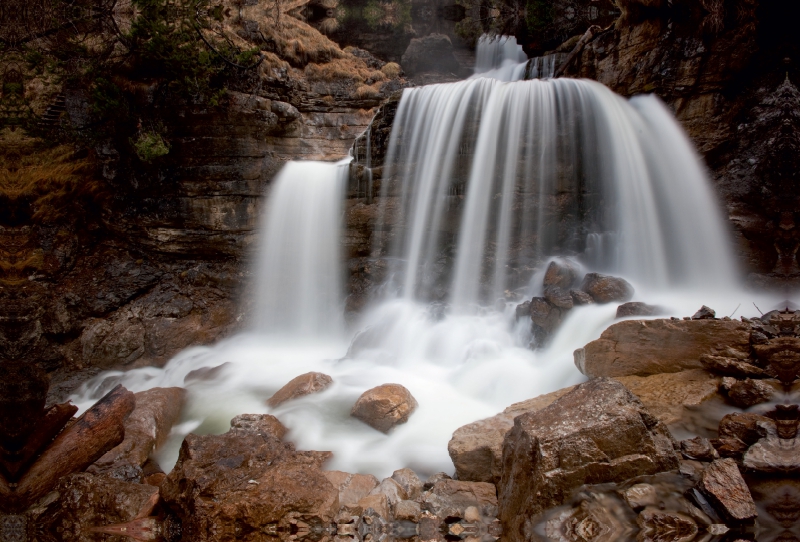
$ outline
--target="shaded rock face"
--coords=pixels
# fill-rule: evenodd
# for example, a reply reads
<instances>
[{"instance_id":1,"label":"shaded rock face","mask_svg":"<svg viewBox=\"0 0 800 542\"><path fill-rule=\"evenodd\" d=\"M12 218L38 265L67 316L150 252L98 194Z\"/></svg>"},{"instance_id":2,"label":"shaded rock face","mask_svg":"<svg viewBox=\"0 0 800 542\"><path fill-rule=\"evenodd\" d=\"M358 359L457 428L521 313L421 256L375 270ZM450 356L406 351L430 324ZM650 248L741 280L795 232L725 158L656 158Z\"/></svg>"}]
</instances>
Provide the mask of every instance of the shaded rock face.
<instances>
[{"instance_id":1,"label":"shaded rock face","mask_svg":"<svg viewBox=\"0 0 800 542\"><path fill-rule=\"evenodd\" d=\"M638 475L651 474L677 468L678 462L672 438L664 425L647 412L639 400L620 383L606 378L596 378L577 387L543 410L519 416L504 441L502 475L498 490L501 522L508 527L509 540L526 540L531 538L532 519L548 508L564 504L575 489L586 483L619 482Z\"/></svg>"},{"instance_id":2,"label":"shaded rock face","mask_svg":"<svg viewBox=\"0 0 800 542\"><path fill-rule=\"evenodd\" d=\"M453 55L453 44L448 36L434 33L422 38L412 39L402 56L401 63L407 73L413 75L425 72L459 73L460 69L459 64Z\"/></svg>"},{"instance_id":3,"label":"shaded rock face","mask_svg":"<svg viewBox=\"0 0 800 542\"><path fill-rule=\"evenodd\" d=\"M330 452L297 452L291 444L281 442L274 434L274 418L269 415L238 424L235 418L231 430L223 435L187 436L183 443L177 464L161 485L163 500L181 519L184 538L198 541L236 538L241 531L259 532L280 526L286 527L294 520L331 522L339 509L339 490L333 486L321 469L322 463L330 457Z\"/></svg>"}]
</instances>

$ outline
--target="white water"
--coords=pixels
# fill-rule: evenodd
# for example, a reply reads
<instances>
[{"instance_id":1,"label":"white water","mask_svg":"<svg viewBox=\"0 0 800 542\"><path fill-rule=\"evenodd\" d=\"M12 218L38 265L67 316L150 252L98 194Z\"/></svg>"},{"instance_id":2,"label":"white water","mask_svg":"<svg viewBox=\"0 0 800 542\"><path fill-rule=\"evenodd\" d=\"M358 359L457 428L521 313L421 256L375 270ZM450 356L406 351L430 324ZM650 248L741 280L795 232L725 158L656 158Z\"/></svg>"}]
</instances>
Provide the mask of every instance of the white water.
<instances>
[{"instance_id":1,"label":"white water","mask_svg":"<svg viewBox=\"0 0 800 542\"><path fill-rule=\"evenodd\" d=\"M753 315L752 300L765 310L773 301L753 298L736 289L724 228L698 160L676 123L654 97L624 101L600 85L583 81L533 81L506 83L483 77L456 83L407 90L399 106L387 164L398 174L406 231L394 248L403 295L373 304L349 332L336 327L340 297L341 176L335 164L292 163L280 174L269 196L259 268L258 316L254 330L211 346L191 348L177 355L164 369L149 368L104 374L86 385L72 400L85 409L118 381L135 392L157 386L184 386L189 394L183 422L157 457L166 469L176 460L178 445L187 432L226 432L231 417L242 412L271 412L290 428L289 438L301 449L333 450L335 456L328 468L386 476L398 467L410 466L423 475L442 470L453 473L446 444L457 427L494 414L511 404L583 380L572 363L572 351L595 338L614 321L615 304L573 309L546 350L528 350L529 322L514 323L514 305L537 290L536 279L526 278L518 298L504 292L511 284L504 267L526 258L539 281L553 240L580 221L562 224L543 213L543 205L520 206L512 193L551 199L580 180L604 197L586 196L590 203L605 211L568 235L565 246L590 269L599 268L627 275L637 289L637 299L664 306L675 316L691 315L702 303L714 307L720 314ZM390 381L406 385L420 405L409 421L385 436L349 416L350 407L364 390ZM455 276L450 290L456 307L428 303L443 238L435 234L450 221L457 225ZM324 392L268 409L263 402L292 378L312 370L332 375L335 383ZM185 380L191 370L228 364L213 381ZM500 256L486 275L477 271L487 249ZM519 248L521 233L538 236L532 246ZM509 302L494 303L499 295L509 295Z\"/></svg>"}]
</instances>

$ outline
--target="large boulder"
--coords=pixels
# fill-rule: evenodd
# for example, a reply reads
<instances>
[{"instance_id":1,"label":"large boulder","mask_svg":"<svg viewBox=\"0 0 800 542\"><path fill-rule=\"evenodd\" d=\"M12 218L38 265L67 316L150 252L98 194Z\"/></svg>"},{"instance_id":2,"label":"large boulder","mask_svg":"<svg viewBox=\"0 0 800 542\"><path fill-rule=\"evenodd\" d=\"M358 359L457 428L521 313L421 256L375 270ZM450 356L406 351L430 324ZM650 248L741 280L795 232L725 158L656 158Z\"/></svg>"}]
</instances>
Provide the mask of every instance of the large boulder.
<instances>
[{"instance_id":1,"label":"large boulder","mask_svg":"<svg viewBox=\"0 0 800 542\"><path fill-rule=\"evenodd\" d=\"M501 413L489 418L470 423L457 429L448 444L448 451L455 467L458 480L480 482L499 483L501 473L503 441L506 434L513 426L515 417L528 412L535 412L544 408L574 388L570 387L511 405Z\"/></svg>"},{"instance_id":2,"label":"large boulder","mask_svg":"<svg viewBox=\"0 0 800 542\"><path fill-rule=\"evenodd\" d=\"M587 273L585 276L581 285L581 290L586 292L598 303L625 302L630 300L634 294L634 289L628 282L621 278L605 275L598 273Z\"/></svg>"},{"instance_id":3,"label":"large boulder","mask_svg":"<svg viewBox=\"0 0 800 542\"><path fill-rule=\"evenodd\" d=\"M271 398L267 400L267 405L274 408L289 400L320 392L326 389L331 385L333 381L331 377L323 373L315 372L310 372L298 376L291 380L274 394Z\"/></svg>"},{"instance_id":4,"label":"large boulder","mask_svg":"<svg viewBox=\"0 0 800 542\"><path fill-rule=\"evenodd\" d=\"M433 33L425 37L412 39L402 56L401 65L407 74L412 75L423 72L458 73L460 66L453 54L453 46L449 37L443 34Z\"/></svg>"},{"instance_id":5,"label":"large boulder","mask_svg":"<svg viewBox=\"0 0 800 542\"><path fill-rule=\"evenodd\" d=\"M598 339L575 351L575 362L579 370L588 376L607 376L614 377L634 375L643 376L662 373L669 373L689 369L703 369L700 359L704 354L723 355L746 360L750 350L750 327L748 323L732 320L685 320L657 319L653 320L632 320L616 323L606 329Z\"/></svg>"},{"instance_id":6,"label":"large boulder","mask_svg":"<svg viewBox=\"0 0 800 542\"><path fill-rule=\"evenodd\" d=\"M550 262L545 273L543 284L546 287L550 286L568 290L575 284L578 278L579 268L574 262L564 259L557 259Z\"/></svg>"},{"instance_id":7,"label":"large boulder","mask_svg":"<svg viewBox=\"0 0 800 542\"><path fill-rule=\"evenodd\" d=\"M351 411L351 415L380 431L387 432L394 427L407 421L418 405L416 400L406 388L398 384L383 384L367 391L358 398Z\"/></svg>"},{"instance_id":8,"label":"large boulder","mask_svg":"<svg viewBox=\"0 0 800 542\"><path fill-rule=\"evenodd\" d=\"M504 525L504 534L512 541L531 540L537 516L547 509L564 504L581 485L624 481L637 476L653 474L677 468L679 461L675 449L676 445L665 425L649 414L639 399L617 381L607 378L597 378L580 385L544 409L518 416L511 431L505 436L501 479L498 488L501 521Z\"/></svg>"},{"instance_id":9,"label":"large boulder","mask_svg":"<svg viewBox=\"0 0 800 542\"><path fill-rule=\"evenodd\" d=\"M155 388L134 394L136 402L134 410L124 423L125 435L123 442L103 455L89 470L96 473L104 472L120 478L125 471L133 467L142 467L149 458L151 453L163 443L169 435L173 425L179 421L185 397L185 390L177 387Z\"/></svg>"},{"instance_id":10,"label":"large boulder","mask_svg":"<svg viewBox=\"0 0 800 542\"><path fill-rule=\"evenodd\" d=\"M163 501L181 518L184 539L200 542L239 539L242 532L261 532L275 527L289 529L292 521L331 523L339 509L339 491L327 478L320 466L332 455L328 452L296 451L292 444L283 442L274 433L277 427L275 418L267 415L258 416L250 415L243 423L234 417L231 430L223 435L188 435L183 443L177 464L161 485Z\"/></svg>"}]
</instances>

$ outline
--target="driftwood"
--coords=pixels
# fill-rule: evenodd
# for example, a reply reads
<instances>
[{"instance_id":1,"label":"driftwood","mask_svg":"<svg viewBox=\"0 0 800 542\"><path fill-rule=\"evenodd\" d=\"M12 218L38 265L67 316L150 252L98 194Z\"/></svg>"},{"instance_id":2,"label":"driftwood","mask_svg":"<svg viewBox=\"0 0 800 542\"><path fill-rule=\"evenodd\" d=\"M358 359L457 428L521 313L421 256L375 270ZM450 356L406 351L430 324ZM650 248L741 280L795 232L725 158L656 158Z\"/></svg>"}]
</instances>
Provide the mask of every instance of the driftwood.
<instances>
[{"instance_id":1,"label":"driftwood","mask_svg":"<svg viewBox=\"0 0 800 542\"><path fill-rule=\"evenodd\" d=\"M69 403L55 405L48 409L42 419L38 422L21 450L0 460L0 464L7 479L12 482L18 479L19 475L27 469L37 456L61 431L77 411L77 407Z\"/></svg>"},{"instance_id":2,"label":"driftwood","mask_svg":"<svg viewBox=\"0 0 800 542\"><path fill-rule=\"evenodd\" d=\"M594 38L602 29L596 25L591 25L586 31L561 65L560 65L553 76L556 78L563 76L566 70L575 59L582 51L586 44Z\"/></svg>"},{"instance_id":3,"label":"driftwood","mask_svg":"<svg viewBox=\"0 0 800 542\"><path fill-rule=\"evenodd\" d=\"M124 422L135 406L135 398L133 393L118 385L86 412L73 424L60 433L31 466L21 477L14 492L16 506L26 506L50 491L60 478L74 472L82 471L123 440L124 436Z\"/></svg>"}]
</instances>

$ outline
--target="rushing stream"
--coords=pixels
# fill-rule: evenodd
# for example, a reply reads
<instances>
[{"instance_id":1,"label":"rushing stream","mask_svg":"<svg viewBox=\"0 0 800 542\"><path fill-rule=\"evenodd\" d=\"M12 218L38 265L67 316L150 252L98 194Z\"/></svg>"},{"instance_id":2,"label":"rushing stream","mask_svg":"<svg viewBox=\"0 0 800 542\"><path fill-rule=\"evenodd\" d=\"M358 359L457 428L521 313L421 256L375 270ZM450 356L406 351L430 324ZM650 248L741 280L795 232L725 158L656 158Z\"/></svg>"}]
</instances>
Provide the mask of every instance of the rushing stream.
<instances>
[{"instance_id":1,"label":"rushing stream","mask_svg":"<svg viewBox=\"0 0 800 542\"><path fill-rule=\"evenodd\" d=\"M162 467L170 469L185 433L225 432L234 414L272 412L291 430L287 437L302 449L333 450L331 469L386 475L405 465L422 474L452 470L446 444L457 427L497 413L512 403L582 381L572 359L573 350L598 337L615 318L616 304L594 305L573 310L545 349L530 350L530 321L515 321L515 305L538 293L548 257L568 254L588 269L624 276L636 287L636 299L662 306L677 317L691 314L703 304L713 306L720 315L751 315L753 297L739 288L726 228L698 156L666 107L652 95L624 100L597 82L565 79L519 80L525 76L552 75L555 59L526 62L516 43L483 40L474 77L461 82L407 89L398 108L386 169L396 177L406 228L391 247L395 267L387 295L373 303L349 329L343 322L341 219L346 170L342 163L289 163L276 178L269 192L256 275L255 320L248 331L212 346L199 346L180 353L164 367L105 373L88 383L72 400L84 409L119 381L134 392L157 386L183 386L189 391L183 422L175 428L172 442L159 452ZM366 389L389 382L406 385L420 405L409 421L385 435L349 416L353 403ZM335 382L328 390L269 409L264 401L293 377L312 370L327 373ZM455 248L452 265L438 265L447 242ZM448 221L456 225L454 241L439 235ZM196 370L225 365L210 378Z\"/></svg>"}]
</instances>

